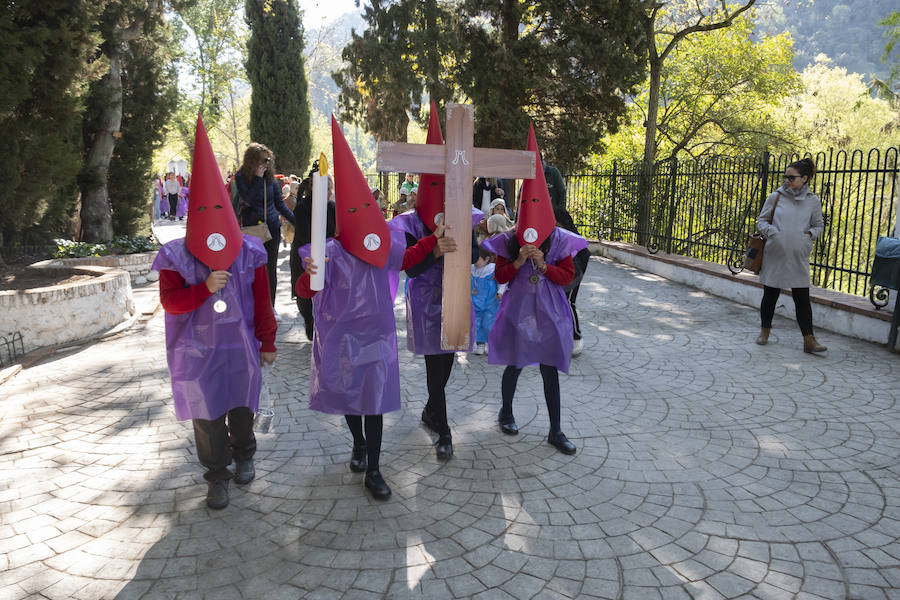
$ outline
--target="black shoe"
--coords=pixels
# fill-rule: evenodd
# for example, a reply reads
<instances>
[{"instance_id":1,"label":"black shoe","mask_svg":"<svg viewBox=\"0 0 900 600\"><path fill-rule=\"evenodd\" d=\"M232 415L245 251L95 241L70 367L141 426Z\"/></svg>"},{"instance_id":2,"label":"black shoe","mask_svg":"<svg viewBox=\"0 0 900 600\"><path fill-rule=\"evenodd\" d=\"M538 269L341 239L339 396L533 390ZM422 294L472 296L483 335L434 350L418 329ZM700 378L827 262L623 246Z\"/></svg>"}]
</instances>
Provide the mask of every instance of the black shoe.
<instances>
[{"instance_id":1,"label":"black shoe","mask_svg":"<svg viewBox=\"0 0 900 600\"><path fill-rule=\"evenodd\" d=\"M206 501L209 508L218 510L227 507L229 503L228 479L221 479L208 482L208 489Z\"/></svg>"},{"instance_id":2,"label":"black shoe","mask_svg":"<svg viewBox=\"0 0 900 600\"><path fill-rule=\"evenodd\" d=\"M367 468L367 445L358 446L354 445L352 451L351 459L349 465L352 472L364 472Z\"/></svg>"},{"instance_id":3,"label":"black shoe","mask_svg":"<svg viewBox=\"0 0 900 600\"><path fill-rule=\"evenodd\" d=\"M575 445L571 443L561 431L554 433L550 433L548 437L548 443L554 446L561 452L568 455L573 455L576 453L576 449Z\"/></svg>"},{"instance_id":4,"label":"black shoe","mask_svg":"<svg viewBox=\"0 0 900 600\"><path fill-rule=\"evenodd\" d=\"M501 411L498 417L500 428L503 433L509 435L518 435L518 429L513 415L510 412L507 416Z\"/></svg>"},{"instance_id":5,"label":"black shoe","mask_svg":"<svg viewBox=\"0 0 900 600\"><path fill-rule=\"evenodd\" d=\"M435 445L437 459L443 461L449 460L453 455L452 438L450 434L440 435Z\"/></svg>"},{"instance_id":6,"label":"black shoe","mask_svg":"<svg viewBox=\"0 0 900 600\"><path fill-rule=\"evenodd\" d=\"M370 491L375 499L382 500L389 498L391 495L391 490L384 480L382 476L378 470L366 472L364 483L365 487Z\"/></svg>"},{"instance_id":7,"label":"black shoe","mask_svg":"<svg viewBox=\"0 0 900 600\"><path fill-rule=\"evenodd\" d=\"M252 458L245 461L236 461L234 479L236 484L243 485L252 481L255 476L255 467Z\"/></svg>"},{"instance_id":8,"label":"black shoe","mask_svg":"<svg viewBox=\"0 0 900 600\"><path fill-rule=\"evenodd\" d=\"M435 433L440 434L440 429L434 415L427 410L427 408L423 410L421 417L421 421L424 425Z\"/></svg>"},{"instance_id":9,"label":"black shoe","mask_svg":"<svg viewBox=\"0 0 900 600\"><path fill-rule=\"evenodd\" d=\"M305 327L305 333L308 340L312 342L314 335L314 323L312 319L308 320L310 321L305 321L304 325Z\"/></svg>"}]
</instances>

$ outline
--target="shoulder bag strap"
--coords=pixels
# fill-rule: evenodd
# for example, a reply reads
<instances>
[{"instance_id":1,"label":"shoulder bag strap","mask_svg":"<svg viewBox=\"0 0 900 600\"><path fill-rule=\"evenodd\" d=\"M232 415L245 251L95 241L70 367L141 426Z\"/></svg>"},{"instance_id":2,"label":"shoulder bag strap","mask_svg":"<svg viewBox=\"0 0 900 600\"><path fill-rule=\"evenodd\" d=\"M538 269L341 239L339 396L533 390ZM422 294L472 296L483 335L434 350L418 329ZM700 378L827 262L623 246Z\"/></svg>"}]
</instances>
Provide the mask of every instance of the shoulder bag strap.
<instances>
[{"instance_id":1,"label":"shoulder bag strap","mask_svg":"<svg viewBox=\"0 0 900 600\"><path fill-rule=\"evenodd\" d=\"M769 223L772 224L774 216L774 213L777 208L778 202L779 202L782 195L783 194L779 191L781 190L776 190L777 197L775 203L774 203L772 212L769 218Z\"/></svg>"}]
</instances>

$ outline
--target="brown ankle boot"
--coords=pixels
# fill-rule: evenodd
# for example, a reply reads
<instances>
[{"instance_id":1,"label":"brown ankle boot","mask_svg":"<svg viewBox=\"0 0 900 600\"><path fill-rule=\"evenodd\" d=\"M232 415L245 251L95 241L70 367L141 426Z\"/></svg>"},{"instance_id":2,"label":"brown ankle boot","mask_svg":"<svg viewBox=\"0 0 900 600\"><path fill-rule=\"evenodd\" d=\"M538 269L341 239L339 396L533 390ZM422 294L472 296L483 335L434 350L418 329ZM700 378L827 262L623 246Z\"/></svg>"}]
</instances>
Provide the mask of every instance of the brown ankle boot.
<instances>
[{"instance_id":1,"label":"brown ankle boot","mask_svg":"<svg viewBox=\"0 0 900 600\"><path fill-rule=\"evenodd\" d=\"M771 328L761 328L759 336L756 338L755 343L759 345L765 345L767 344Z\"/></svg>"},{"instance_id":2,"label":"brown ankle boot","mask_svg":"<svg viewBox=\"0 0 900 600\"><path fill-rule=\"evenodd\" d=\"M817 342L813 334L805 335L803 339L804 339L803 350L806 353L814 353L823 352L827 351L827 347L823 346Z\"/></svg>"}]
</instances>

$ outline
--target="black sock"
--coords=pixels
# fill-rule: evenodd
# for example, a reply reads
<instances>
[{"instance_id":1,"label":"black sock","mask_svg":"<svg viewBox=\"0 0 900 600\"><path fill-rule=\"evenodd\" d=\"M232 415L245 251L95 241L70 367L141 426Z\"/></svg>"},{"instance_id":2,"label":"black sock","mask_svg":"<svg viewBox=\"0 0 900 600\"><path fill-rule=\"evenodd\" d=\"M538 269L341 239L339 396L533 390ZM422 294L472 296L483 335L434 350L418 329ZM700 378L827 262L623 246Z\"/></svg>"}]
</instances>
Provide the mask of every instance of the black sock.
<instances>
[{"instance_id":1,"label":"black sock","mask_svg":"<svg viewBox=\"0 0 900 600\"><path fill-rule=\"evenodd\" d=\"M358 415L345 415L345 419L353 436L354 442L354 446L357 447L366 446L366 439L363 435L362 417Z\"/></svg>"},{"instance_id":2,"label":"black sock","mask_svg":"<svg viewBox=\"0 0 900 600\"><path fill-rule=\"evenodd\" d=\"M365 430L367 442L367 462L368 460L367 472L375 471L379 470L379 465L383 425L383 415L366 415L365 420Z\"/></svg>"}]
</instances>

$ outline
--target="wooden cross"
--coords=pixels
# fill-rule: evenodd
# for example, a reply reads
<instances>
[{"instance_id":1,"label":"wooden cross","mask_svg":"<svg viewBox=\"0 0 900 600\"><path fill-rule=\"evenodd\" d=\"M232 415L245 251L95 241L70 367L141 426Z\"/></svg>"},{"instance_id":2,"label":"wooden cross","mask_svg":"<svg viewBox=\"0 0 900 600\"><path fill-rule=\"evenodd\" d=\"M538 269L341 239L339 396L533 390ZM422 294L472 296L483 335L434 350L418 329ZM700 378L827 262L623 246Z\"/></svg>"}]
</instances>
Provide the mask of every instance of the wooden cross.
<instances>
[{"instance_id":1,"label":"wooden cross","mask_svg":"<svg viewBox=\"0 0 900 600\"><path fill-rule=\"evenodd\" d=\"M490 177L531 179L535 177L536 156L533 151L508 150L474 147L474 110L472 105L448 103L446 107L446 141L444 145L379 142L377 152L377 169L381 172L413 172L445 175L445 223L451 228L449 234L457 240L458 250L444 256L441 345L444 350L467 350L469 346L471 299L471 257L467 250L471 233L471 210L472 186L475 177Z\"/></svg>"}]
</instances>

